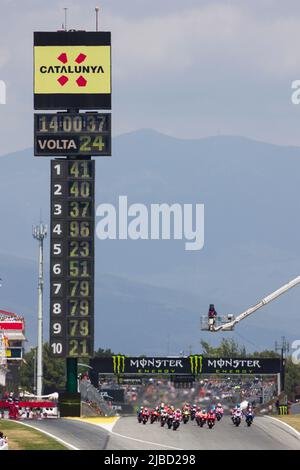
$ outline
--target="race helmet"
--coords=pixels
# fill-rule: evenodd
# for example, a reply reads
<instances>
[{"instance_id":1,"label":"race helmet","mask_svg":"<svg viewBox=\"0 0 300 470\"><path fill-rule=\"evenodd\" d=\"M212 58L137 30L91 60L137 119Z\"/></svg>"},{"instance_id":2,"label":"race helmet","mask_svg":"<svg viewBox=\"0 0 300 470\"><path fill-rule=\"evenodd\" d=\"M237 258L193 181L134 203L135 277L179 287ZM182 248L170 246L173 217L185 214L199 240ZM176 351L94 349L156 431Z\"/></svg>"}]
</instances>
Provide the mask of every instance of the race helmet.
<instances>
[{"instance_id":1,"label":"race helmet","mask_svg":"<svg viewBox=\"0 0 300 470\"><path fill-rule=\"evenodd\" d=\"M220 409L222 407L221 403L218 403L217 407L218 406Z\"/></svg>"},{"instance_id":2,"label":"race helmet","mask_svg":"<svg viewBox=\"0 0 300 470\"><path fill-rule=\"evenodd\" d=\"M240 409L241 405L239 404L237 404L236 407L238 409Z\"/></svg>"}]
</instances>

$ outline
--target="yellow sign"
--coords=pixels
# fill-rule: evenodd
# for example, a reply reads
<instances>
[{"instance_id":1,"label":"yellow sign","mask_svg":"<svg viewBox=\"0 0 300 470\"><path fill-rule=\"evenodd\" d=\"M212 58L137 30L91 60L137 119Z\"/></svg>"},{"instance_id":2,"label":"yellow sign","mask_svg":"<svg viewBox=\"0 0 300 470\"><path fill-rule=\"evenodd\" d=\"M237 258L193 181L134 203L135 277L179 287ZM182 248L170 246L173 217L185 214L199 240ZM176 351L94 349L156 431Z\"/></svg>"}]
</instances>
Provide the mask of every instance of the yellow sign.
<instances>
[{"instance_id":1,"label":"yellow sign","mask_svg":"<svg viewBox=\"0 0 300 470\"><path fill-rule=\"evenodd\" d=\"M4 357L8 358L12 356L11 350L7 349L9 350L7 350L3 352L0 351L0 357Z\"/></svg>"},{"instance_id":2,"label":"yellow sign","mask_svg":"<svg viewBox=\"0 0 300 470\"><path fill-rule=\"evenodd\" d=\"M34 93L39 94L111 94L111 55L110 46L78 46L73 45L71 46L34 46Z\"/></svg>"}]
</instances>

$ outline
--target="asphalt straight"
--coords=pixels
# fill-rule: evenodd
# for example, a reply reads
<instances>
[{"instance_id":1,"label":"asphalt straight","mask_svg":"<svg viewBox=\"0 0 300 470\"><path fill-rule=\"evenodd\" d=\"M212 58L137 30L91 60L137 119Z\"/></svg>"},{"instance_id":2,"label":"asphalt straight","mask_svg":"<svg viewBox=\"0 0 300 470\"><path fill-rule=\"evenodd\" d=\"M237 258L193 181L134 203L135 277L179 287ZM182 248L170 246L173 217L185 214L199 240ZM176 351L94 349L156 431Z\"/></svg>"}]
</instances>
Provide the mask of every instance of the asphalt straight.
<instances>
[{"instance_id":1,"label":"asphalt straight","mask_svg":"<svg viewBox=\"0 0 300 470\"><path fill-rule=\"evenodd\" d=\"M104 430L101 426L80 421L65 419L56 420L52 419L29 423L37 428L52 434L81 450L172 450L260 450L300 450L300 439L298 434L280 422L266 417L256 417L253 425L249 428L243 423L238 427L233 426L229 417L225 416L213 429L199 428L195 422L190 422L185 425L181 424L177 431L170 430L161 427L159 423L138 424L135 417L124 417L119 419L110 431Z\"/></svg>"}]
</instances>

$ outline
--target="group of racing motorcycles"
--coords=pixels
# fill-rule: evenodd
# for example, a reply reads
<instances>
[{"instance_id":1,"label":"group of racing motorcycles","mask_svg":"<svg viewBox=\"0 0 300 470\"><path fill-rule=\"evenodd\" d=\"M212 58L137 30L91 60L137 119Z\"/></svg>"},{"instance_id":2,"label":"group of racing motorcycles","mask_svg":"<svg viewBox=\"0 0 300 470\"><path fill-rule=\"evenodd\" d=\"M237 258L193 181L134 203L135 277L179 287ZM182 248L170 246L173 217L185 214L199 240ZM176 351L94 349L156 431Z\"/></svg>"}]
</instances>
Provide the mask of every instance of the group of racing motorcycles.
<instances>
[{"instance_id":1,"label":"group of racing motorcycles","mask_svg":"<svg viewBox=\"0 0 300 470\"><path fill-rule=\"evenodd\" d=\"M224 414L224 411L221 403L209 407L208 411L195 404L192 406L186 402L181 409L162 403L151 410L146 407L140 406L137 412L137 418L139 423L145 424L149 421L152 425L155 422L160 422L161 427L167 426L170 429L177 430L182 422L185 424L190 420L196 422L199 427L203 427L207 423L208 428L212 429L217 421L221 420ZM231 410L231 418L234 425L238 427L241 423L244 416L247 427L250 427L253 422L254 414L251 404L248 404L247 409L242 410L240 403Z\"/></svg>"}]
</instances>

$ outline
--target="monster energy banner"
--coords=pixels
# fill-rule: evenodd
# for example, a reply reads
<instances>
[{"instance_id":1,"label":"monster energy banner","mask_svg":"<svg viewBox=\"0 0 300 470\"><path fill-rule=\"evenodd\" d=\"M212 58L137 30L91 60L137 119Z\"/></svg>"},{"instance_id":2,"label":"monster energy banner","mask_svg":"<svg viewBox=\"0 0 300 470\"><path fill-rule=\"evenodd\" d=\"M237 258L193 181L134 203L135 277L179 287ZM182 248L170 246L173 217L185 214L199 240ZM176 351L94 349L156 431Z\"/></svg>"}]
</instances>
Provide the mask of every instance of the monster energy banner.
<instances>
[{"instance_id":1,"label":"monster energy banner","mask_svg":"<svg viewBox=\"0 0 300 470\"><path fill-rule=\"evenodd\" d=\"M281 360L276 358L203 358L203 368L202 372L206 374L246 374L244 375L276 374L280 372L280 364Z\"/></svg>"},{"instance_id":2,"label":"monster energy banner","mask_svg":"<svg viewBox=\"0 0 300 470\"><path fill-rule=\"evenodd\" d=\"M280 359L260 358L208 358L201 355L191 355L187 357L131 357L123 355L115 355L105 358L97 358L91 359L90 364L94 372L105 375L105 374L128 375L126 374L145 375L169 375L190 374L194 375L205 374L252 374L256 375L263 374L275 374L280 372Z\"/></svg>"}]
</instances>

